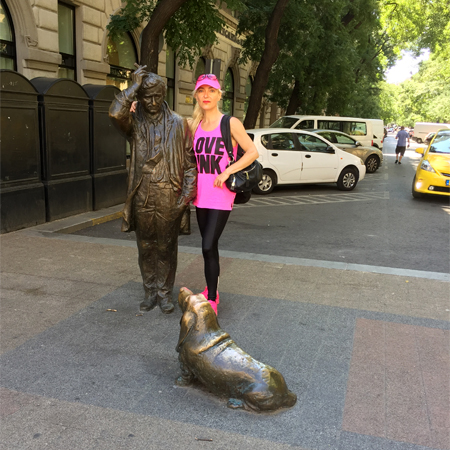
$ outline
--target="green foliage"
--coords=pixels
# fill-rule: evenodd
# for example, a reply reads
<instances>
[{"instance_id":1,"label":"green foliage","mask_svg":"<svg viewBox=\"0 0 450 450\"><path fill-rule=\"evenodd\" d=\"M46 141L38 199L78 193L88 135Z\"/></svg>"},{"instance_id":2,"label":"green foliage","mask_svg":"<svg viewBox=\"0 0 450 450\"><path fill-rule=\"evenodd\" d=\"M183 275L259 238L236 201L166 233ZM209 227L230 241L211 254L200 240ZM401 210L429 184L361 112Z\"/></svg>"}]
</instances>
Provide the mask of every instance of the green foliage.
<instances>
[{"instance_id":1,"label":"green foliage","mask_svg":"<svg viewBox=\"0 0 450 450\"><path fill-rule=\"evenodd\" d=\"M238 33L245 37L240 62L241 64L245 64L248 60L258 61L261 59L265 45L265 32L268 25L269 19L276 4L276 0L243 0L245 7L239 16ZM284 15L285 18L290 13L286 12ZM289 11L290 4L287 6Z\"/></svg>"},{"instance_id":2,"label":"green foliage","mask_svg":"<svg viewBox=\"0 0 450 450\"><path fill-rule=\"evenodd\" d=\"M283 20L278 39L280 54L270 76L267 95L271 101L275 101L285 109L289 103L295 80L299 84L298 101L299 105L297 112L301 113L355 115L373 116L378 113L378 93L377 83L381 76L382 66L379 57L383 50L384 43L380 36L381 28L377 12L377 0L348 0L290 0ZM275 2L271 0L246 1L247 8L240 18L239 31L246 36L241 60L259 60L264 46L264 35L270 13Z\"/></svg>"},{"instance_id":3,"label":"green foliage","mask_svg":"<svg viewBox=\"0 0 450 450\"><path fill-rule=\"evenodd\" d=\"M215 2L210 0L198 0L194 1L190 0L174 14L165 27L165 36L167 43L176 53L181 65L188 63L192 69L198 57L202 53L202 49L207 45L211 45L217 42L217 38L215 32L220 30L225 25L222 19L216 12L214 8Z\"/></svg>"},{"instance_id":4,"label":"green foliage","mask_svg":"<svg viewBox=\"0 0 450 450\"><path fill-rule=\"evenodd\" d=\"M394 62L401 49L408 48L418 52L422 48L440 49L441 53L450 41L450 3L446 0L399 0L394 3L389 0L333 0L291 0L284 18L278 41L281 52L270 76L267 95L270 101L275 101L283 108L287 108L296 80L299 85L297 113L333 114L368 117L381 117L390 122L400 116L411 121L418 117L445 117L449 103L447 94L441 93L443 76L434 71L419 90L415 83L413 88L387 87L387 83L382 82L384 70ZM259 60L264 46L264 32L275 0L247 0L247 8L240 18L239 31L246 36L241 60ZM421 107L414 107L413 102L405 100L413 97L413 92L417 92L415 103ZM438 64L449 66L448 58L442 58ZM403 109L399 105L399 99L402 99ZM427 64L424 69L431 70Z\"/></svg>"},{"instance_id":5,"label":"green foliage","mask_svg":"<svg viewBox=\"0 0 450 450\"><path fill-rule=\"evenodd\" d=\"M381 116L385 122L395 122L411 127L418 121L431 122L450 122L450 3L446 0L398 0L394 3L387 0L381 3L382 7L381 22L389 38L391 47L395 53L399 54L402 49L410 49L418 55L423 48L429 48L432 52L428 61L422 62L419 71L409 79L397 86L381 83L381 92L380 96Z\"/></svg>"},{"instance_id":6,"label":"green foliage","mask_svg":"<svg viewBox=\"0 0 450 450\"><path fill-rule=\"evenodd\" d=\"M403 49L409 49L414 51L418 54L421 49L428 48L435 52L437 47L448 44L450 37L450 2L447 0L397 0L393 2L389 0L385 0L381 2L381 22L383 27L389 36L392 46L397 54Z\"/></svg>"},{"instance_id":7,"label":"green foliage","mask_svg":"<svg viewBox=\"0 0 450 450\"><path fill-rule=\"evenodd\" d=\"M181 7L169 21L165 29L165 37L168 44L175 52L182 66L188 63L192 69L199 55L201 55L203 48L208 45L212 45L219 42L215 33L220 31L225 24L218 12L215 6L217 2L213 0L190 0ZM244 8L240 0L227 0L225 3L228 8L238 11Z\"/></svg>"},{"instance_id":8,"label":"green foliage","mask_svg":"<svg viewBox=\"0 0 450 450\"><path fill-rule=\"evenodd\" d=\"M113 41L117 41L121 36L124 33L132 31L139 27L141 24L147 22L150 18L158 0L149 0L145 1L135 0L126 0L125 4L121 9L119 13L110 16L110 21L107 28L109 36Z\"/></svg>"},{"instance_id":9,"label":"green foliage","mask_svg":"<svg viewBox=\"0 0 450 450\"><path fill-rule=\"evenodd\" d=\"M383 83L381 96L382 104L387 106L383 109L383 119L387 122L394 122L413 127L415 122L433 122L450 123L450 45L437 52L431 54L429 60L422 62L419 71L408 80L396 86Z\"/></svg>"},{"instance_id":10,"label":"green foliage","mask_svg":"<svg viewBox=\"0 0 450 450\"><path fill-rule=\"evenodd\" d=\"M446 0L332 0L289 0L278 37L280 56L271 71L266 96L286 109L296 81L299 87L297 97L297 113L329 114L383 118L386 122L396 122L411 126L417 121L450 121L450 2ZM213 0L187 0L165 24L164 31L166 42L176 53L182 65L188 63L192 68L204 47L217 42L216 33L225 25ZM240 62L259 61L264 50L266 26L277 0L229 0L225 2L229 8L240 11L238 30L244 41ZM149 21L156 6L172 0L126 0L120 14L112 16L108 28L111 37L117 39L123 32L130 31ZM417 52L428 47L433 53L429 60L423 63L418 73L400 86L392 86L383 81L383 71L394 62L401 49L410 49Z\"/></svg>"},{"instance_id":11,"label":"green foliage","mask_svg":"<svg viewBox=\"0 0 450 450\"><path fill-rule=\"evenodd\" d=\"M380 94L379 98L380 116L384 121L384 123L396 123L398 118L400 114L399 105L398 99L400 94L400 90L398 86L381 81L379 87L380 85Z\"/></svg>"},{"instance_id":12,"label":"green foliage","mask_svg":"<svg viewBox=\"0 0 450 450\"><path fill-rule=\"evenodd\" d=\"M164 26L164 34L167 43L176 53L181 65L188 64L192 68L205 46L212 45L217 42L216 34L224 25L224 21L218 13L215 0L187 0L176 12ZM171 0L126 0L125 4L120 13L111 16L111 20L107 27L112 40L119 39L122 33L131 31L139 27L141 23L146 23L150 20L156 5ZM230 9L239 10L243 7L240 0L226 0L226 4Z\"/></svg>"}]
</instances>

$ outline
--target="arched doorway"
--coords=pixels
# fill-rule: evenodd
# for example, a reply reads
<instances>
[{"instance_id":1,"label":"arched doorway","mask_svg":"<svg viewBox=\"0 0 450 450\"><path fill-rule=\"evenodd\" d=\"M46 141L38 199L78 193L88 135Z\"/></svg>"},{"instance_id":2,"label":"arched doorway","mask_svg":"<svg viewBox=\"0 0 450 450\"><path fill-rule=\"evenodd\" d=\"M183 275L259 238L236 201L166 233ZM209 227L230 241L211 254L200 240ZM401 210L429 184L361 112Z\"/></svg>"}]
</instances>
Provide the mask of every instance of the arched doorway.
<instances>
[{"instance_id":1,"label":"arched doorway","mask_svg":"<svg viewBox=\"0 0 450 450\"><path fill-rule=\"evenodd\" d=\"M16 57L15 34L12 19L6 4L0 0L0 68L3 69L17 70Z\"/></svg>"},{"instance_id":2,"label":"arched doorway","mask_svg":"<svg viewBox=\"0 0 450 450\"><path fill-rule=\"evenodd\" d=\"M206 63L205 58L201 57L200 57L197 63L194 76L195 80L196 81L200 75L205 74Z\"/></svg>"},{"instance_id":3,"label":"arched doorway","mask_svg":"<svg viewBox=\"0 0 450 450\"><path fill-rule=\"evenodd\" d=\"M234 109L234 79L233 74L231 69L229 68L226 73L223 88L224 94L223 92L222 113L232 116Z\"/></svg>"},{"instance_id":4,"label":"arched doorway","mask_svg":"<svg viewBox=\"0 0 450 450\"><path fill-rule=\"evenodd\" d=\"M124 33L118 40L114 41L108 37L107 46L107 51L110 67L110 73L107 77L106 84L110 85L114 85L121 90L125 89L130 85L131 79L131 74L135 69L134 63L138 61L136 47L130 33Z\"/></svg>"}]
</instances>

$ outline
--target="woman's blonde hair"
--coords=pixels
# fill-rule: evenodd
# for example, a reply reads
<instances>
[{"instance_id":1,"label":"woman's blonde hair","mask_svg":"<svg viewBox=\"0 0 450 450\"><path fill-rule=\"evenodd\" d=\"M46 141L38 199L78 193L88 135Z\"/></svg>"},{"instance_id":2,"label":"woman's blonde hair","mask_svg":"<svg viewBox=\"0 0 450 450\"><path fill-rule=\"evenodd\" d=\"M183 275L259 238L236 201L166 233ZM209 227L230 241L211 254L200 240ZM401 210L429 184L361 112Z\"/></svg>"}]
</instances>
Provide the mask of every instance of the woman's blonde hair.
<instances>
[{"instance_id":1,"label":"woman's blonde hair","mask_svg":"<svg viewBox=\"0 0 450 450\"><path fill-rule=\"evenodd\" d=\"M200 123L203 119L204 115L203 111L199 105L196 101L193 112L192 117L190 120L188 118L188 123L192 133L192 136L194 136L197 129ZM220 94L220 98L219 100L222 98L223 92L222 90L219 90ZM197 93L194 89L193 94L194 100Z\"/></svg>"}]
</instances>

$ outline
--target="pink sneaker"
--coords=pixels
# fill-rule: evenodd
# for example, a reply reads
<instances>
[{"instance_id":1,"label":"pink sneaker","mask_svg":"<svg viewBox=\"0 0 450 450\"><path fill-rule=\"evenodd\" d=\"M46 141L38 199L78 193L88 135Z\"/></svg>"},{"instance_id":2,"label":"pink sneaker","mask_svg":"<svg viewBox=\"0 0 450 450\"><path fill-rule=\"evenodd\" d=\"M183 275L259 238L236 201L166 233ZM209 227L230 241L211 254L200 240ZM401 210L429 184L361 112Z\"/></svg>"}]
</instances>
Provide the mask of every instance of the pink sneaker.
<instances>
[{"instance_id":1,"label":"pink sneaker","mask_svg":"<svg viewBox=\"0 0 450 450\"><path fill-rule=\"evenodd\" d=\"M218 313L217 308L217 303L216 301L208 300L208 301L210 304L212 308L216 315L217 317Z\"/></svg>"},{"instance_id":2,"label":"pink sneaker","mask_svg":"<svg viewBox=\"0 0 450 450\"><path fill-rule=\"evenodd\" d=\"M208 289L206 286L205 289L201 294L203 294L207 300L208 298ZM218 304L220 303L219 298L219 293L220 292L216 291L216 302L214 303Z\"/></svg>"}]
</instances>

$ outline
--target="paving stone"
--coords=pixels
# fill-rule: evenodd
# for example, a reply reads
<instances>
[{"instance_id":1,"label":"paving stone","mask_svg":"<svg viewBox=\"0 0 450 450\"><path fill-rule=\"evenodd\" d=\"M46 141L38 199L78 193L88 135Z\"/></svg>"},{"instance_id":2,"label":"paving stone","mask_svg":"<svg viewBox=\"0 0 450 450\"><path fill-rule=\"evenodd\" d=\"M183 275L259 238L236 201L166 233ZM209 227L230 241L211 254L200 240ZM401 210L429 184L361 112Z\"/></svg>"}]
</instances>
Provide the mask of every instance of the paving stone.
<instances>
[{"instance_id":1,"label":"paving stone","mask_svg":"<svg viewBox=\"0 0 450 450\"><path fill-rule=\"evenodd\" d=\"M226 399L213 396L201 385L179 388L173 384L180 371L176 351L181 313L177 305L174 314L165 315L158 309L140 315L138 307L144 295L135 248L44 237L20 232L2 236L2 353L0 357L2 412L1 442L9 449L154 449L262 449L403 450L448 449L449 398L441 393L448 390L449 344L448 283L431 280L272 262L223 257L220 287L219 323L247 353L279 369L298 398L296 406L270 415L226 408ZM202 254L181 252L173 301L183 283L200 293L204 286ZM196 440L211 437L213 442Z\"/></svg>"}]
</instances>

